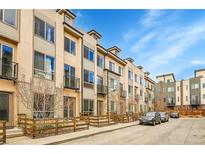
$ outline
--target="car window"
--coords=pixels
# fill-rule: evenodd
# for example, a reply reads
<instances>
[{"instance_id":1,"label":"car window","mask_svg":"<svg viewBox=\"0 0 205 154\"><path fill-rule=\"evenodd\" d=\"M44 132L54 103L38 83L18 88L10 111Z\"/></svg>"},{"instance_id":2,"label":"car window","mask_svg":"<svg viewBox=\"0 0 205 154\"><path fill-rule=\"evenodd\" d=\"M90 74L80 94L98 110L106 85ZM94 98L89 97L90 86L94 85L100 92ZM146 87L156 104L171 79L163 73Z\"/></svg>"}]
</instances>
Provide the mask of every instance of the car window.
<instances>
[{"instance_id":1,"label":"car window","mask_svg":"<svg viewBox=\"0 0 205 154\"><path fill-rule=\"evenodd\" d=\"M155 116L155 112L149 112L144 115L148 116Z\"/></svg>"}]
</instances>

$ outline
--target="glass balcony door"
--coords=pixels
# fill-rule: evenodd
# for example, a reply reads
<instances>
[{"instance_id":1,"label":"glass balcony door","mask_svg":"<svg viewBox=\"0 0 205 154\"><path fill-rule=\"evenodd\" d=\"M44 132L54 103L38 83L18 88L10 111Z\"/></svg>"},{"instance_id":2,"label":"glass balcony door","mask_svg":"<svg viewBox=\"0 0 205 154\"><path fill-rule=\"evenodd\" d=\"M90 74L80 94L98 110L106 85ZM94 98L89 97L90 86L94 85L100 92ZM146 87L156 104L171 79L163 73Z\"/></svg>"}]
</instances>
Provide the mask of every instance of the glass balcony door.
<instances>
[{"instance_id":1,"label":"glass balcony door","mask_svg":"<svg viewBox=\"0 0 205 154\"><path fill-rule=\"evenodd\" d=\"M13 76L13 62L12 64L13 60L13 48L9 47L10 46L2 45L2 46L0 45L1 48L0 49L1 49L0 54L1 63L0 68L1 66L0 71L0 75L4 77L8 77L8 78Z\"/></svg>"}]
</instances>

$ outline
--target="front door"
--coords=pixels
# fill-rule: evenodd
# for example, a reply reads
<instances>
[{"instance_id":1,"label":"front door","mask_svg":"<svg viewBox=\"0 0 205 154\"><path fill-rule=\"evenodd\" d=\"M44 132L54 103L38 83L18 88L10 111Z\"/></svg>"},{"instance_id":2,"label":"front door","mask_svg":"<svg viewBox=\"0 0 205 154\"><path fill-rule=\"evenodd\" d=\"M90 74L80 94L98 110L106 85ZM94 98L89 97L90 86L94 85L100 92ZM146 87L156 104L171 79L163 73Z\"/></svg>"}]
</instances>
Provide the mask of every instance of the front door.
<instances>
[{"instance_id":1,"label":"front door","mask_svg":"<svg viewBox=\"0 0 205 154\"><path fill-rule=\"evenodd\" d=\"M69 117L73 117L76 116L75 109L76 111L76 98L74 97L69 97L65 96L64 99L64 116L65 118Z\"/></svg>"},{"instance_id":2,"label":"front door","mask_svg":"<svg viewBox=\"0 0 205 154\"><path fill-rule=\"evenodd\" d=\"M99 116L103 115L103 101L97 101L98 105L97 103L97 115Z\"/></svg>"},{"instance_id":3,"label":"front door","mask_svg":"<svg viewBox=\"0 0 205 154\"><path fill-rule=\"evenodd\" d=\"M12 97L11 94L2 92L0 92L0 120L2 120L6 121L6 125L8 126L12 126L12 119L13 121L12 116L11 104L12 100L11 102Z\"/></svg>"}]
</instances>

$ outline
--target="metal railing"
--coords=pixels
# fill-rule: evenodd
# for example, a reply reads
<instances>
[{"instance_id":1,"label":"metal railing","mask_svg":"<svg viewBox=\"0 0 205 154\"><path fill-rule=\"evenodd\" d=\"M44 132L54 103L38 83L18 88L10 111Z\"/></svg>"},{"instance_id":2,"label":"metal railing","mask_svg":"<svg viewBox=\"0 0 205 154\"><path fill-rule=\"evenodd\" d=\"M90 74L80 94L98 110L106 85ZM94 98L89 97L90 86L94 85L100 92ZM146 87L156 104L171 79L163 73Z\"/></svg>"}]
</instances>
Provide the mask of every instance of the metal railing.
<instances>
[{"instance_id":1,"label":"metal railing","mask_svg":"<svg viewBox=\"0 0 205 154\"><path fill-rule=\"evenodd\" d=\"M97 85L97 93L100 94L105 94L103 95L107 94L107 86L101 85Z\"/></svg>"},{"instance_id":2,"label":"metal railing","mask_svg":"<svg viewBox=\"0 0 205 154\"><path fill-rule=\"evenodd\" d=\"M126 98L127 95L126 90L120 90L120 97L125 98Z\"/></svg>"},{"instance_id":3,"label":"metal railing","mask_svg":"<svg viewBox=\"0 0 205 154\"><path fill-rule=\"evenodd\" d=\"M11 80L17 80L18 78L18 63L13 62L1 59L0 60L0 78Z\"/></svg>"},{"instance_id":4,"label":"metal railing","mask_svg":"<svg viewBox=\"0 0 205 154\"><path fill-rule=\"evenodd\" d=\"M34 68L34 76L41 78L42 78L50 80L54 80L54 72L48 72L38 69Z\"/></svg>"},{"instance_id":5,"label":"metal railing","mask_svg":"<svg viewBox=\"0 0 205 154\"><path fill-rule=\"evenodd\" d=\"M166 105L169 106L175 106L176 104L176 103L172 101L173 102L167 102Z\"/></svg>"},{"instance_id":6,"label":"metal railing","mask_svg":"<svg viewBox=\"0 0 205 154\"><path fill-rule=\"evenodd\" d=\"M200 105L200 101L198 100L193 99L192 101L191 99L191 105Z\"/></svg>"},{"instance_id":7,"label":"metal railing","mask_svg":"<svg viewBox=\"0 0 205 154\"><path fill-rule=\"evenodd\" d=\"M79 89L80 89L80 79L76 77L69 75L65 75L64 78L64 88Z\"/></svg>"}]
</instances>

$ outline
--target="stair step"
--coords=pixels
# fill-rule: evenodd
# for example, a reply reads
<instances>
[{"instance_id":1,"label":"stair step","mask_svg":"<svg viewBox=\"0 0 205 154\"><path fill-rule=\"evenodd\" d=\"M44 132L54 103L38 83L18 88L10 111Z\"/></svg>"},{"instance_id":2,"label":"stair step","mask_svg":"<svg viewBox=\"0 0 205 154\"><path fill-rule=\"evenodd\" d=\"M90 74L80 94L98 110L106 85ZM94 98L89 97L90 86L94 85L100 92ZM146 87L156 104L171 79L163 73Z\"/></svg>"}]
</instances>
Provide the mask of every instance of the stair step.
<instances>
[{"instance_id":1,"label":"stair step","mask_svg":"<svg viewBox=\"0 0 205 154\"><path fill-rule=\"evenodd\" d=\"M6 132L6 137L9 138L13 138L23 136L23 132L22 129L16 128L12 128L14 129L7 129Z\"/></svg>"}]
</instances>

